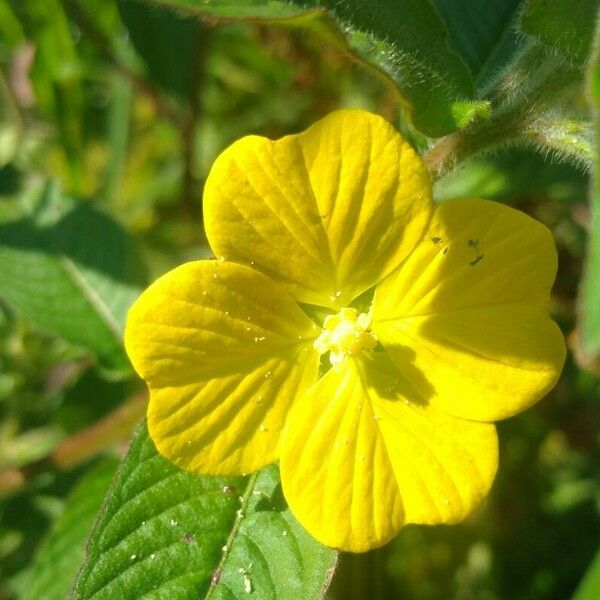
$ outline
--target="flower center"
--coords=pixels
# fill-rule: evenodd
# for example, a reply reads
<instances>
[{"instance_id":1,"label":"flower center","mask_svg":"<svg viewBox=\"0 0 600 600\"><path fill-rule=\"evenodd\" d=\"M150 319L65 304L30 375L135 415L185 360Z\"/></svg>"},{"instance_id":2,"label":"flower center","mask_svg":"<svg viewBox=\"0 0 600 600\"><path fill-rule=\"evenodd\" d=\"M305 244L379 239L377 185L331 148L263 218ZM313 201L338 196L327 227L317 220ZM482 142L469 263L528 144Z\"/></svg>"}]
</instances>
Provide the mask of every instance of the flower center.
<instances>
[{"instance_id":1,"label":"flower center","mask_svg":"<svg viewBox=\"0 0 600 600\"><path fill-rule=\"evenodd\" d=\"M365 349L373 349L378 341L370 330L371 318L367 313L359 313L355 308L342 308L338 314L327 316L324 321L322 332L314 342L314 348L322 355L329 351L331 364L336 364L343 360L345 356L357 354Z\"/></svg>"}]
</instances>

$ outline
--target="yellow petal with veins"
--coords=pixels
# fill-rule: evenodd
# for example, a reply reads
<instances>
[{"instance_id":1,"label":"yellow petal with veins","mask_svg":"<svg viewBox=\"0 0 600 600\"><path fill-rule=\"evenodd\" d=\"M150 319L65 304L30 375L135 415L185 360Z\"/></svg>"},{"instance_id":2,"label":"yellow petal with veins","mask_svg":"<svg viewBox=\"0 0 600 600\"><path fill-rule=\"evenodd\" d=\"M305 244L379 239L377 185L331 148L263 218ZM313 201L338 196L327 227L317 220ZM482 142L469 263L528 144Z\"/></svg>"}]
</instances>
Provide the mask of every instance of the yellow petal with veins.
<instances>
[{"instance_id":1,"label":"yellow petal with veins","mask_svg":"<svg viewBox=\"0 0 600 600\"><path fill-rule=\"evenodd\" d=\"M429 403L463 418L490 421L510 416L530 406L552 388L560 373L565 357L565 344L559 329L548 315L549 294L557 269L556 249L551 234L546 228L523 213L497 203L480 200L450 201L439 206L424 237L401 267L377 287L374 300L373 327L376 336L389 353L399 370Z\"/></svg>"},{"instance_id":2,"label":"yellow petal with veins","mask_svg":"<svg viewBox=\"0 0 600 600\"><path fill-rule=\"evenodd\" d=\"M302 133L274 141L255 136L242 138L223 152L214 163L205 186L204 203L207 236L215 255L252 266L284 285L298 301L340 309L373 285L397 266L417 243L431 215L431 185L426 167L407 142L381 117L359 110L343 110L332 113Z\"/></svg>"},{"instance_id":3,"label":"yellow petal with veins","mask_svg":"<svg viewBox=\"0 0 600 600\"><path fill-rule=\"evenodd\" d=\"M280 464L283 491L293 513L315 538L327 545L354 552L361 552L383 545L406 523L451 523L460 520L478 505L489 490L497 467L497 440L494 426L455 418L427 405L399 375L383 352L370 352L357 359L347 358L324 375L295 406L286 424L282 438Z\"/></svg>"},{"instance_id":4,"label":"yellow petal with veins","mask_svg":"<svg viewBox=\"0 0 600 600\"><path fill-rule=\"evenodd\" d=\"M317 376L318 356L311 345L319 331L283 288L263 275L244 266L218 261L199 261L180 266L159 279L146 290L132 307L128 316L125 338L126 349L136 370L147 381L150 391L148 425L151 436L160 452L183 469L206 474L229 474L253 471L277 459L279 439L287 414L297 397Z\"/></svg>"}]
</instances>

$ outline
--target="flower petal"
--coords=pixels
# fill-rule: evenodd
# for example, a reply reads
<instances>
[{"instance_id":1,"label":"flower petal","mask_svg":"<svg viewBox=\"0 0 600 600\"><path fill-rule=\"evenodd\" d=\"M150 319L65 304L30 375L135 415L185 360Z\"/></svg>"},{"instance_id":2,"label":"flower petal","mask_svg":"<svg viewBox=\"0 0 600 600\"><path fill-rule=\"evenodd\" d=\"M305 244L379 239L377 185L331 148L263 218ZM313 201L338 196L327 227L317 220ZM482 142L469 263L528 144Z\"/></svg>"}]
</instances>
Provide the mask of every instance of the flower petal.
<instances>
[{"instance_id":1,"label":"flower petal","mask_svg":"<svg viewBox=\"0 0 600 600\"><path fill-rule=\"evenodd\" d=\"M459 522L478 506L487 494L493 482L498 464L498 443L495 425L461 419L448 414L425 402L405 379L400 376L385 352L361 362L362 379L368 391L379 429L391 461L404 506L406 523L434 524Z\"/></svg>"},{"instance_id":2,"label":"flower petal","mask_svg":"<svg viewBox=\"0 0 600 600\"><path fill-rule=\"evenodd\" d=\"M382 545L395 535L404 521L404 511L399 491L387 452L373 416L373 412L353 362L350 358L331 369L297 402L286 423L281 444L280 467L283 491L290 508L303 526L318 540L327 545L348 551L361 552Z\"/></svg>"},{"instance_id":3,"label":"flower petal","mask_svg":"<svg viewBox=\"0 0 600 600\"><path fill-rule=\"evenodd\" d=\"M426 405L398 374L384 353L376 352L362 360L347 359L324 375L294 408L286 424L281 443L281 474L284 493L292 511L313 536L323 543L348 551L365 551L384 544L406 523L452 523L460 520L479 504L490 488L497 467L497 439L494 426L455 418Z\"/></svg>"},{"instance_id":4,"label":"flower petal","mask_svg":"<svg viewBox=\"0 0 600 600\"><path fill-rule=\"evenodd\" d=\"M508 417L530 406L552 388L560 373L565 356L565 344L559 329L547 314L549 294L557 269L556 251L551 234L544 226L522 213L501 204L479 200L461 200L444 203L437 209L426 235L399 269L377 287L374 302L374 332L401 372L427 401L457 416L486 421Z\"/></svg>"},{"instance_id":5,"label":"flower petal","mask_svg":"<svg viewBox=\"0 0 600 600\"><path fill-rule=\"evenodd\" d=\"M316 380L319 358L310 343L317 333L315 326L283 288L263 275L244 266L218 261L199 261L185 264L166 274L149 287L134 304L128 316L125 338L126 349L136 370L148 383L150 390L148 417L149 431L159 451L173 462L190 471L207 474L229 474L253 471L277 459L280 433L294 398Z\"/></svg>"},{"instance_id":6,"label":"flower petal","mask_svg":"<svg viewBox=\"0 0 600 600\"><path fill-rule=\"evenodd\" d=\"M207 237L216 256L251 265L286 286L298 301L336 308L344 306L395 268L412 249L423 232L431 213L431 185L426 167L407 142L381 117L359 110L342 110L331 114L302 133L274 141L255 136L242 138L222 153L214 163L205 186L204 200Z\"/></svg>"}]
</instances>

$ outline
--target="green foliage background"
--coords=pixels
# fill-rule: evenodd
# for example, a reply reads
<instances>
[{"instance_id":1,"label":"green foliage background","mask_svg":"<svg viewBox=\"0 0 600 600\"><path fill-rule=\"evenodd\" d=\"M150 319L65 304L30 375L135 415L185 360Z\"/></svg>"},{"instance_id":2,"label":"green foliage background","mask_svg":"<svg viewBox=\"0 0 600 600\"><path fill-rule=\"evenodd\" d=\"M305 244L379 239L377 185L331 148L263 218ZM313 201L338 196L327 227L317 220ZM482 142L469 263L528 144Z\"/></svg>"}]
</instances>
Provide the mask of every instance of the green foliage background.
<instances>
[{"instance_id":1,"label":"green foliage background","mask_svg":"<svg viewBox=\"0 0 600 600\"><path fill-rule=\"evenodd\" d=\"M600 546L600 264L599 222L592 214L599 197L595 189L588 204L589 171L597 156L592 143L600 88L600 64L593 40L598 4L595 0L512 0L310 1L161 0L153 5L141 0L0 0L0 599L66 598L83 563L84 546L116 467L143 412L145 394L122 353L121 332L127 308L145 284L182 261L210 256L202 228L202 184L216 155L237 137L252 133L275 137L298 131L337 107L363 107L386 116L430 157L452 143L453 156L438 155L435 188L439 201L470 195L500 200L527 212L552 228L561 257L551 310L567 336L571 352L561 380L551 394L531 410L499 425L502 458L498 477L487 503L465 522L453 527L406 527L387 548L357 556L342 556L327 597L333 599L563 599L573 596ZM306 556L313 551L277 498L276 473L261 473L270 494L266 507L291 528ZM98 572L85 571L77 586L81 598L91 577L102 577L102 541L90 542L88 563L99 562ZM600 598L600 562L598 558L577 595L578 600ZM293 597L305 575L292 569L297 579L278 588L276 597ZM205 491L202 482L182 482L182 504ZM174 540L193 566L198 559L186 536ZM112 496L125 495L126 469L115 482ZM119 506L108 505L96 531L101 532ZM591 229L590 260L581 299L579 293ZM321 589L329 575L323 570L309 585ZM156 481L176 476L163 464ZM334 556L319 556L321 568L334 563ZM133 450L148 446L141 432ZM251 504L258 521L267 517ZM227 489L247 484L220 482Z\"/></svg>"}]
</instances>

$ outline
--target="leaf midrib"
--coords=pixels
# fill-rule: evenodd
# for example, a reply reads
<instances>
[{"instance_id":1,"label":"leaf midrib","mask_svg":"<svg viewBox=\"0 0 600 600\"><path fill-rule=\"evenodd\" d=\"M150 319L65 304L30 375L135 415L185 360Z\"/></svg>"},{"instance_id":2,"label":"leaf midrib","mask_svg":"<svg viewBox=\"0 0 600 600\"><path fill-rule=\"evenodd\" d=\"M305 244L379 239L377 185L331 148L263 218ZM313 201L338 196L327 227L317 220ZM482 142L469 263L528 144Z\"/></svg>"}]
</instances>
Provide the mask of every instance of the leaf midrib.
<instances>
[{"instance_id":1,"label":"leaf midrib","mask_svg":"<svg viewBox=\"0 0 600 600\"><path fill-rule=\"evenodd\" d=\"M249 479L240 502L240 507L236 513L236 517L232 526L230 533L224 546L224 550L220 561L214 571L207 591L203 600L210 600L214 591L219 584L221 575L239 531L243 520L245 518L251 496L255 486L258 475L256 471Z\"/></svg>"},{"instance_id":2,"label":"leaf midrib","mask_svg":"<svg viewBox=\"0 0 600 600\"><path fill-rule=\"evenodd\" d=\"M76 264L70 258L63 254L59 254L58 258L58 262L69 279L72 283L81 293L83 297L113 336L118 343L122 343L122 328L111 311L109 307L103 299L89 283Z\"/></svg>"}]
</instances>

